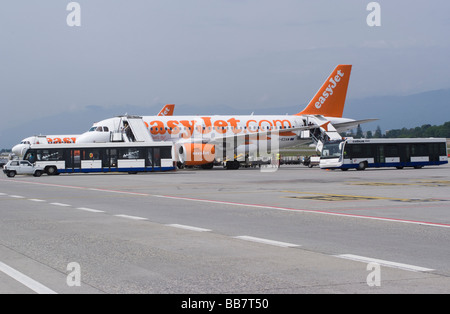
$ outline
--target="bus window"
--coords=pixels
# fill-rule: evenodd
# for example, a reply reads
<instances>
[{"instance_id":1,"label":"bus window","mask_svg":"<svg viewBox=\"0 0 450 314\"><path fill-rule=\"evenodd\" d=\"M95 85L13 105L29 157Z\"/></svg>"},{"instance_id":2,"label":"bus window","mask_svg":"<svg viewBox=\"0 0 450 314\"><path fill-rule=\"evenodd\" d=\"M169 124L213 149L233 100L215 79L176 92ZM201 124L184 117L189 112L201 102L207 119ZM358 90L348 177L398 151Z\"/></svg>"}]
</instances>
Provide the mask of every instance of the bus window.
<instances>
[{"instance_id":1,"label":"bus window","mask_svg":"<svg viewBox=\"0 0 450 314\"><path fill-rule=\"evenodd\" d=\"M144 149L142 148L128 148L126 149L120 149L119 152L119 159L144 159Z\"/></svg>"},{"instance_id":2,"label":"bus window","mask_svg":"<svg viewBox=\"0 0 450 314\"><path fill-rule=\"evenodd\" d=\"M161 159L171 159L172 157L172 151L171 147L161 147L160 149L161 155Z\"/></svg>"},{"instance_id":3,"label":"bus window","mask_svg":"<svg viewBox=\"0 0 450 314\"><path fill-rule=\"evenodd\" d=\"M83 160L100 160L100 150L98 149L86 149L83 155Z\"/></svg>"}]
</instances>

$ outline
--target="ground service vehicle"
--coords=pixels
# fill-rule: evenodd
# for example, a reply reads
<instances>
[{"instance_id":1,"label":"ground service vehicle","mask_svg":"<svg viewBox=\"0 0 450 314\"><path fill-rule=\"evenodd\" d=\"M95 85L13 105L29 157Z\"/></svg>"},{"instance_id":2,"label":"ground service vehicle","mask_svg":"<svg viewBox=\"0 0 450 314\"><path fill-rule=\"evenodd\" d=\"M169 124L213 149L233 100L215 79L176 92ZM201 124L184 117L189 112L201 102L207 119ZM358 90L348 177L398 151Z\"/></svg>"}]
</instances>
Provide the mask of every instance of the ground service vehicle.
<instances>
[{"instance_id":1,"label":"ground service vehicle","mask_svg":"<svg viewBox=\"0 0 450 314\"><path fill-rule=\"evenodd\" d=\"M29 161L23 160L10 160L3 168L3 172L9 177L13 177L17 174L32 175L36 177L40 176L44 173L44 169L42 167L31 164Z\"/></svg>"},{"instance_id":2,"label":"ground service vehicle","mask_svg":"<svg viewBox=\"0 0 450 314\"><path fill-rule=\"evenodd\" d=\"M43 169L49 175L56 175L62 173L115 172L127 172L131 173L175 170L175 165L173 155L173 144L162 142L155 143L131 142L124 142L120 143L96 143L56 145L52 144L46 145L31 145L24 155L24 159Z\"/></svg>"},{"instance_id":3,"label":"ground service vehicle","mask_svg":"<svg viewBox=\"0 0 450 314\"><path fill-rule=\"evenodd\" d=\"M439 165L448 163L446 139L442 138L398 138L396 139L350 139L339 141L328 142L324 144L320 161L320 168L327 169L339 169L346 170L353 168L359 170L363 170L369 167L395 167L399 169L406 167L420 168L431 165Z\"/></svg>"}]
</instances>

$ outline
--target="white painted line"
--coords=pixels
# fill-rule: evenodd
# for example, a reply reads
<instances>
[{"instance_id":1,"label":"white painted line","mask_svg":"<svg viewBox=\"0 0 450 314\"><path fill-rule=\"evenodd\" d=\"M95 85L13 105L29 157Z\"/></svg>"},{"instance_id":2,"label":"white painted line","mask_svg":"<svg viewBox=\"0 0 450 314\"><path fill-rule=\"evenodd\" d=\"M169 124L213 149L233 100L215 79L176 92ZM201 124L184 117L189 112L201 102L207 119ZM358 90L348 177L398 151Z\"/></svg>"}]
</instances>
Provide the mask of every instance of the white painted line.
<instances>
[{"instance_id":1,"label":"white painted line","mask_svg":"<svg viewBox=\"0 0 450 314\"><path fill-rule=\"evenodd\" d=\"M21 198L19 199L25 198L23 196L15 195L9 195L10 197L15 198Z\"/></svg>"},{"instance_id":2,"label":"white painted line","mask_svg":"<svg viewBox=\"0 0 450 314\"><path fill-rule=\"evenodd\" d=\"M183 229L194 231L201 232L209 232L213 230L201 228L191 226L176 224L169 224L165 226L168 226Z\"/></svg>"},{"instance_id":3,"label":"white painted line","mask_svg":"<svg viewBox=\"0 0 450 314\"><path fill-rule=\"evenodd\" d=\"M28 199L29 201L38 202L45 202L45 200L37 199Z\"/></svg>"},{"instance_id":4,"label":"white painted line","mask_svg":"<svg viewBox=\"0 0 450 314\"><path fill-rule=\"evenodd\" d=\"M341 255L335 255L335 257L361 262L368 263L378 263L379 265L394 268L396 268L409 271L418 272L430 272L435 270L431 269L412 265L394 262L377 259L360 256L349 254L343 254Z\"/></svg>"},{"instance_id":5,"label":"white painted line","mask_svg":"<svg viewBox=\"0 0 450 314\"><path fill-rule=\"evenodd\" d=\"M39 294L57 294L56 292L43 285L27 276L21 273L7 265L1 262L0 263L0 271L12 278Z\"/></svg>"},{"instance_id":6,"label":"white painted line","mask_svg":"<svg viewBox=\"0 0 450 314\"><path fill-rule=\"evenodd\" d=\"M61 203L49 203L52 205L64 207L69 207L72 205Z\"/></svg>"},{"instance_id":7,"label":"white painted line","mask_svg":"<svg viewBox=\"0 0 450 314\"><path fill-rule=\"evenodd\" d=\"M282 247L287 247L285 248L292 247L298 247L301 245L298 245L290 243L282 242L271 240L260 238L248 236L239 236L235 237L235 238L248 241L255 242L272 245Z\"/></svg>"},{"instance_id":8,"label":"white painted line","mask_svg":"<svg viewBox=\"0 0 450 314\"><path fill-rule=\"evenodd\" d=\"M137 220L148 220L147 218L139 217L135 216L123 215L114 215L114 216L128 219Z\"/></svg>"},{"instance_id":9,"label":"white painted line","mask_svg":"<svg viewBox=\"0 0 450 314\"><path fill-rule=\"evenodd\" d=\"M104 211L93 209L82 207L80 207L76 209L89 212L96 213L105 213Z\"/></svg>"},{"instance_id":10,"label":"white painted line","mask_svg":"<svg viewBox=\"0 0 450 314\"><path fill-rule=\"evenodd\" d=\"M7 194L3 193L0 193L0 196L8 195Z\"/></svg>"}]
</instances>

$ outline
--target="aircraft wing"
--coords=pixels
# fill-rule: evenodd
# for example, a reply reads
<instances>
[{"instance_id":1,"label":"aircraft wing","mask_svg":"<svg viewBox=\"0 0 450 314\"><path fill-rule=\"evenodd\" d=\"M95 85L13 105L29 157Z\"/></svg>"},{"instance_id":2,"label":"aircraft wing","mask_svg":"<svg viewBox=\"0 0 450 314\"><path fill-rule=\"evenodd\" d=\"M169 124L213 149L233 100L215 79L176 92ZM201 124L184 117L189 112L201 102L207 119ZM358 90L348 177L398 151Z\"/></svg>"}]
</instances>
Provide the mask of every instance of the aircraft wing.
<instances>
[{"instance_id":1,"label":"aircraft wing","mask_svg":"<svg viewBox=\"0 0 450 314\"><path fill-rule=\"evenodd\" d=\"M380 119L366 119L362 120L355 120L347 122L337 123L333 123L333 125L339 133L347 130L355 128L359 125L365 123L371 122L379 120Z\"/></svg>"},{"instance_id":2,"label":"aircraft wing","mask_svg":"<svg viewBox=\"0 0 450 314\"><path fill-rule=\"evenodd\" d=\"M270 136L273 134L281 134L285 132L299 132L317 128L319 125L310 125L306 126L284 129L278 130L262 130L264 131L259 130L252 133L243 133L226 135L222 136L218 136L208 141L208 144L221 144L225 141L237 139L245 140L246 138L255 139L256 136L260 137L263 136Z\"/></svg>"}]
</instances>

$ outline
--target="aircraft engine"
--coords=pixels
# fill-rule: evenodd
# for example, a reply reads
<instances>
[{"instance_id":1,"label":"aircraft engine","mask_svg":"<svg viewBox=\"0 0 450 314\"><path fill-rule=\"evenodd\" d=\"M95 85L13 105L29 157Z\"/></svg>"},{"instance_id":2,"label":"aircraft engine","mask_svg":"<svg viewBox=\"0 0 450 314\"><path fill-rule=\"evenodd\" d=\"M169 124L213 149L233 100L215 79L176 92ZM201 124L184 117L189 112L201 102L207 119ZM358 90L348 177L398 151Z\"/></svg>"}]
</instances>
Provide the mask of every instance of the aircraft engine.
<instances>
[{"instance_id":1,"label":"aircraft engine","mask_svg":"<svg viewBox=\"0 0 450 314\"><path fill-rule=\"evenodd\" d=\"M178 146L177 150L178 156L179 161L184 164L188 166L192 166L208 164L214 162L215 156L215 149L214 145L210 144L192 143L186 143Z\"/></svg>"}]
</instances>

